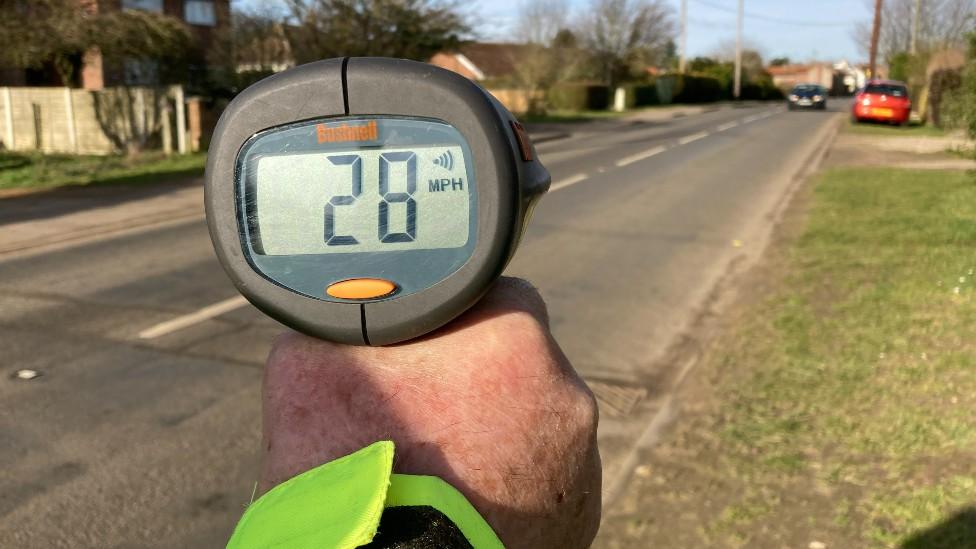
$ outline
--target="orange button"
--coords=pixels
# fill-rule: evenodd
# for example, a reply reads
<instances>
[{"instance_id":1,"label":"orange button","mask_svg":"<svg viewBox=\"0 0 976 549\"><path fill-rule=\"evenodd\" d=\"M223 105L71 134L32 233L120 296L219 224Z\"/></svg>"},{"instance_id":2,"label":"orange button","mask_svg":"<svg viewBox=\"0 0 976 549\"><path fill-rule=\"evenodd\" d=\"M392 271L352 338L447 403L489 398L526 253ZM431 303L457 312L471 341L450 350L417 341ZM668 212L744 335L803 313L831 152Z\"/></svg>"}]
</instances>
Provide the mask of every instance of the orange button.
<instances>
[{"instance_id":1,"label":"orange button","mask_svg":"<svg viewBox=\"0 0 976 549\"><path fill-rule=\"evenodd\" d=\"M341 299L359 300L383 297L394 293L398 288L396 284L388 280L372 278L359 278L346 280L334 283L327 288L326 292L329 296Z\"/></svg>"}]
</instances>

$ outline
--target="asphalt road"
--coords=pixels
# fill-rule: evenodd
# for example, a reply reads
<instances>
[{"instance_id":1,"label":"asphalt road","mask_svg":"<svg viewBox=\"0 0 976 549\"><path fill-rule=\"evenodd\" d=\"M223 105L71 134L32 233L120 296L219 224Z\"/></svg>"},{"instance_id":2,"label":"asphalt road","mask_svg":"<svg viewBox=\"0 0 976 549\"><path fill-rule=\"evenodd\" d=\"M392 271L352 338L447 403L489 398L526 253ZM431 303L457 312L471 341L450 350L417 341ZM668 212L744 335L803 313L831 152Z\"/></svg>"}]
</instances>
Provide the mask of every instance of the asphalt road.
<instances>
[{"instance_id":1,"label":"asphalt road","mask_svg":"<svg viewBox=\"0 0 976 549\"><path fill-rule=\"evenodd\" d=\"M126 233L53 251L0 259L0 547L218 547L225 542L253 488L259 441L259 388L263 358L280 326L249 307L227 301L224 314L191 316L177 329L167 323L237 296L213 255L202 216L173 224ZM601 440L609 504L625 484L635 446L647 443L667 399L669 382L682 366L667 360L666 350L684 333L714 286L738 260L759 249L770 224L770 215L825 133L832 113L787 113L779 104L714 111L664 122L608 122L596 124L570 138L541 144L537 151L553 175L553 189L537 209L524 242L508 273L534 281L549 303L555 334L574 364L591 383L601 403ZM43 374L30 382L12 378L12 373L27 367ZM147 339L138 335L162 324L166 333Z\"/></svg>"}]
</instances>

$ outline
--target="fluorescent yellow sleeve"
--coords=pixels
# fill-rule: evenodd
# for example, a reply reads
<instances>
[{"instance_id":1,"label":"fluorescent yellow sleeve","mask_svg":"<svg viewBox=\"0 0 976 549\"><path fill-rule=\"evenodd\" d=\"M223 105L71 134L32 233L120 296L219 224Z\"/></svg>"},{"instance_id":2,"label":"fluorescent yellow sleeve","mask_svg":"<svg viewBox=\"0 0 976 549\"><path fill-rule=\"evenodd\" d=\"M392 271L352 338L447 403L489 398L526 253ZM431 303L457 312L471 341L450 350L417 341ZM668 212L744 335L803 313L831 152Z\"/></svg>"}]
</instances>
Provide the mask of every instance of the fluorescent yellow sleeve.
<instances>
[{"instance_id":1,"label":"fluorescent yellow sleeve","mask_svg":"<svg viewBox=\"0 0 976 549\"><path fill-rule=\"evenodd\" d=\"M353 549L368 543L375 537L384 507L429 506L441 512L456 525L474 549L505 549L489 525L459 491L438 477L392 474L394 444L390 441L380 441L351 454L296 476L270 490L247 508L227 545L228 549Z\"/></svg>"}]
</instances>

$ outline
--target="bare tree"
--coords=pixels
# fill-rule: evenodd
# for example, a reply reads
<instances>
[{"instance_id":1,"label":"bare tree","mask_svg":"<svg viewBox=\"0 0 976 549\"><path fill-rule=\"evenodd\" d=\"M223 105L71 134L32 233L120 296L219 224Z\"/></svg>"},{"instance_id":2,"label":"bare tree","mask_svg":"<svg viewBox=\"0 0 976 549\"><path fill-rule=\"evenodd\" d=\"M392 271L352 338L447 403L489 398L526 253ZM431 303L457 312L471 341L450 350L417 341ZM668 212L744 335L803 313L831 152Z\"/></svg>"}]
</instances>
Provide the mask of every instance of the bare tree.
<instances>
[{"instance_id":1,"label":"bare tree","mask_svg":"<svg viewBox=\"0 0 976 549\"><path fill-rule=\"evenodd\" d=\"M424 60L440 50L456 47L470 31L465 17L454 0L286 0L290 25L287 29L290 44L297 61L302 62L337 56L385 56Z\"/></svg>"},{"instance_id":2,"label":"bare tree","mask_svg":"<svg viewBox=\"0 0 976 549\"><path fill-rule=\"evenodd\" d=\"M515 77L516 83L525 95L527 111L532 114L542 114L547 108L547 93L555 85L570 78L577 70L582 52L575 46L575 38L568 29L569 5L567 0L525 0L520 6L516 37L523 45L515 62Z\"/></svg>"},{"instance_id":3,"label":"bare tree","mask_svg":"<svg viewBox=\"0 0 976 549\"><path fill-rule=\"evenodd\" d=\"M592 0L589 9L580 24L581 35L603 75L605 82L612 87L631 76L635 70L656 62L660 60L669 41L674 39L671 6L662 0Z\"/></svg>"},{"instance_id":4,"label":"bare tree","mask_svg":"<svg viewBox=\"0 0 976 549\"><path fill-rule=\"evenodd\" d=\"M917 48L919 52L928 52L952 46L962 46L965 42L966 34L976 29L976 0L924 0L918 3L921 9L918 15ZM879 42L879 52L882 59L889 60L899 53L908 52L911 47L916 0L885 0L883 7L881 32ZM865 53L869 50L871 21L867 20L858 23L855 28L855 37ZM870 6L873 14L873 0L863 0Z\"/></svg>"},{"instance_id":5,"label":"bare tree","mask_svg":"<svg viewBox=\"0 0 976 549\"><path fill-rule=\"evenodd\" d=\"M214 94L231 96L260 78L294 65L295 61L288 39L283 10L267 1L240 9L235 8L231 14L231 25L218 30L212 46L207 52L210 82Z\"/></svg>"},{"instance_id":6,"label":"bare tree","mask_svg":"<svg viewBox=\"0 0 976 549\"><path fill-rule=\"evenodd\" d=\"M743 82L751 82L765 74L765 63L761 52L762 48L757 44L749 40L744 40L742 46L742 74ZM719 42L709 57L724 63L733 64L735 60L735 41L732 39Z\"/></svg>"}]
</instances>

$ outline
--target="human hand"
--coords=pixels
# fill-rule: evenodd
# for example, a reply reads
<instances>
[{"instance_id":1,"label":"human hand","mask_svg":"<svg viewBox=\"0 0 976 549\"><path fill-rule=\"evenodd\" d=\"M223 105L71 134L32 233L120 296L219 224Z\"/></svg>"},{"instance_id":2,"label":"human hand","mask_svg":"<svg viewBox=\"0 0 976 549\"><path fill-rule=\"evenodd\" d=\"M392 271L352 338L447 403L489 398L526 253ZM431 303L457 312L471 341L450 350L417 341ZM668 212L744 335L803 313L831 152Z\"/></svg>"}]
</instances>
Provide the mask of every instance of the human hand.
<instances>
[{"instance_id":1,"label":"human hand","mask_svg":"<svg viewBox=\"0 0 976 549\"><path fill-rule=\"evenodd\" d=\"M460 490L489 523L507 548L589 547L600 522L601 468L596 436L597 410L594 398L550 334L544 302L532 286L520 279L502 278L478 305L445 327L423 338L388 347L355 347L329 343L290 331L278 338L268 359L263 386L263 457L260 493L294 476L362 448L378 440L394 440L396 447L394 472L438 476Z\"/></svg>"}]
</instances>

